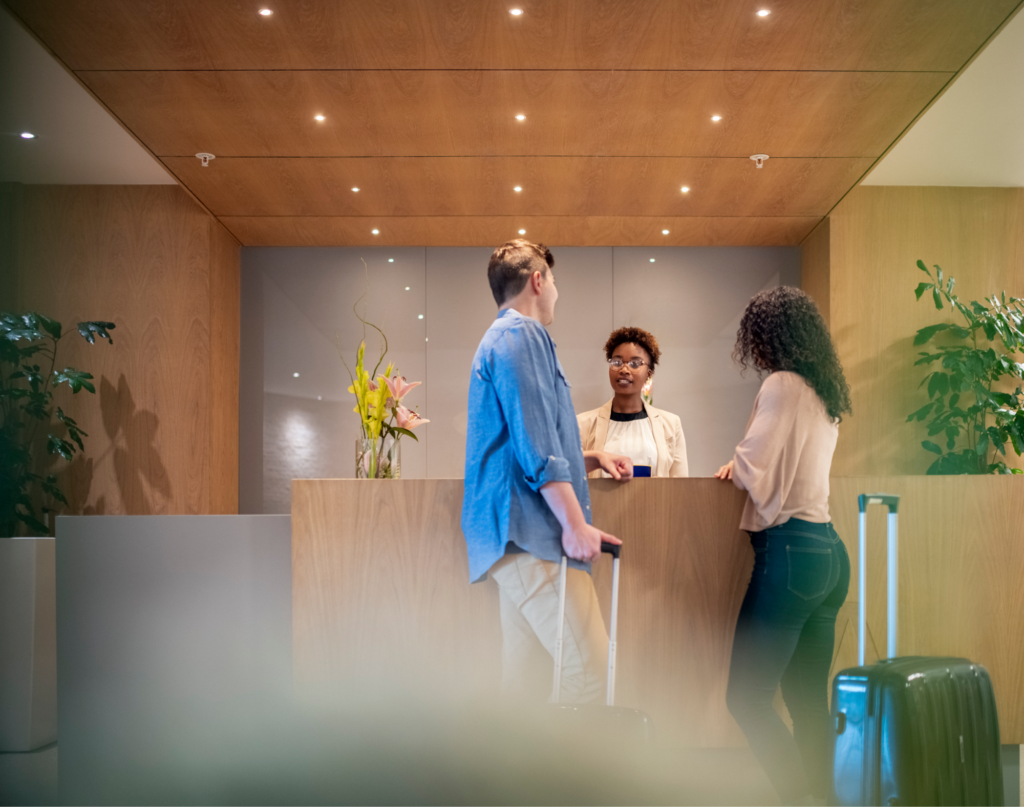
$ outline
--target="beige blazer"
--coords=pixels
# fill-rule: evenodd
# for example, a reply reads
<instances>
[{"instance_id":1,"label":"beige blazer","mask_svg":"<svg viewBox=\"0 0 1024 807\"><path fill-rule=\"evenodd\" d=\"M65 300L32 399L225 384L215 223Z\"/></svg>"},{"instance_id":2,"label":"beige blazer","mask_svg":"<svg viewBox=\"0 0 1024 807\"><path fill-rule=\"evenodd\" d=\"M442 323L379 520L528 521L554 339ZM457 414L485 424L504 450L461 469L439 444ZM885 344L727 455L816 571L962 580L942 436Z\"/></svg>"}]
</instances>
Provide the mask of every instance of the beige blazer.
<instances>
[{"instance_id":1,"label":"beige blazer","mask_svg":"<svg viewBox=\"0 0 1024 807\"><path fill-rule=\"evenodd\" d=\"M644 404L649 417L658 451L657 469L653 469L655 477L688 477L688 468L685 441L679 416ZM612 401L608 401L603 407L577 415L583 450L604 450L610 421ZM600 478L603 472L599 469L589 474L590 478Z\"/></svg>"}]
</instances>

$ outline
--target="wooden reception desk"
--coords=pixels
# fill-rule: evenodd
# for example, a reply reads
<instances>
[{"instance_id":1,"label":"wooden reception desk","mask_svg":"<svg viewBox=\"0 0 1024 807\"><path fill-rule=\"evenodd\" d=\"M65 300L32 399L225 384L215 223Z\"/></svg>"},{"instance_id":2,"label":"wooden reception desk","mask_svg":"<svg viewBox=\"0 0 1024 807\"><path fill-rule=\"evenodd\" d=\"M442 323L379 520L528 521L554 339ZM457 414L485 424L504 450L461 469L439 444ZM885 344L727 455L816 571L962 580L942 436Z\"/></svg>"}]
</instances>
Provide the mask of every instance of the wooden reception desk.
<instances>
[{"instance_id":1,"label":"wooden reception desk","mask_svg":"<svg viewBox=\"0 0 1024 807\"><path fill-rule=\"evenodd\" d=\"M500 629L496 590L492 582L470 586L460 519L463 480L294 480L292 488L294 675L299 692L358 692L373 687L415 693L419 688L456 697L491 697L496 692L500 667ZM599 479L590 482L595 524L623 539L617 703L650 712L665 740L696 746L742 745L743 739L724 704L733 628L753 563L749 540L737 527L746 494L714 479L650 479L619 483ZM900 655L963 655L987 667L994 681L1004 743L1024 743L1024 479L1012 477L893 477L832 479L832 519L849 550L854 574L850 595L837 623L833 671L856 663L857 493L879 490L900 494ZM884 516L880 507L870 517L868 660L885 648ZM595 582L606 609L610 584L610 560L595 563Z\"/></svg>"}]
</instances>

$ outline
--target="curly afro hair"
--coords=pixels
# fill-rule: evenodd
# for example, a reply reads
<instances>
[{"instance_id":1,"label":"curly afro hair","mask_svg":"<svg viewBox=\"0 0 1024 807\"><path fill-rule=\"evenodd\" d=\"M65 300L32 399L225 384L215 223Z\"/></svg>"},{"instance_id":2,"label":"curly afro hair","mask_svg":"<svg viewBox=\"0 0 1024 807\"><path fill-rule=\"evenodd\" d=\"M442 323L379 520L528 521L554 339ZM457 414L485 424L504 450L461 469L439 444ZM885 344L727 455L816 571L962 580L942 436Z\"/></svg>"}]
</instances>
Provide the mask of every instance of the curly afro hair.
<instances>
[{"instance_id":1,"label":"curly afro hair","mask_svg":"<svg viewBox=\"0 0 1024 807\"><path fill-rule=\"evenodd\" d=\"M795 287L782 286L757 293L751 300L742 317L732 358L745 370L752 366L757 372L790 371L800 374L820 397L831 417L841 422L843 413L852 413L849 388L827 327L815 304L807 294Z\"/></svg>"},{"instance_id":2,"label":"curly afro hair","mask_svg":"<svg viewBox=\"0 0 1024 807\"><path fill-rule=\"evenodd\" d=\"M647 352L651 363L650 370L652 375L661 355L657 340L652 334L640 328L634 327L622 327L612 332L605 346L606 358L611 359L616 348L623 344L630 343L635 344Z\"/></svg>"}]
</instances>

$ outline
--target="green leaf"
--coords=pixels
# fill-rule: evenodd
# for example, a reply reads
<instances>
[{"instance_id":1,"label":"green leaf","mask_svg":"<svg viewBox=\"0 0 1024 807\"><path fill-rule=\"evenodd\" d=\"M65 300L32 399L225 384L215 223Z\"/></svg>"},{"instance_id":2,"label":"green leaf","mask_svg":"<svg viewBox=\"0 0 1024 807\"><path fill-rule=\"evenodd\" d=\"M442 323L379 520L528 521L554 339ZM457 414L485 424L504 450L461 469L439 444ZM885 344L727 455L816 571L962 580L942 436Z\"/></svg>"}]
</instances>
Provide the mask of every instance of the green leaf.
<instances>
[{"instance_id":1,"label":"green leaf","mask_svg":"<svg viewBox=\"0 0 1024 807\"><path fill-rule=\"evenodd\" d=\"M50 454L58 454L65 459L69 461L73 459L74 448L69 442L51 434L47 439L47 452Z\"/></svg>"},{"instance_id":2,"label":"green leaf","mask_svg":"<svg viewBox=\"0 0 1024 807\"><path fill-rule=\"evenodd\" d=\"M931 278L931 274L922 260L916 260L916 264L919 269L924 272Z\"/></svg>"},{"instance_id":3,"label":"green leaf","mask_svg":"<svg viewBox=\"0 0 1024 807\"><path fill-rule=\"evenodd\" d=\"M917 287L915 291L916 299L919 300L925 291L934 288L933 284L922 282Z\"/></svg>"},{"instance_id":4,"label":"green leaf","mask_svg":"<svg viewBox=\"0 0 1024 807\"><path fill-rule=\"evenodd\" d=\"M990 440L988 433L983 433L978 440L975 449L978 456L984 456L987 452Z\"/></svg>"},{"instance_id":5,"label":"green leaf","mask_svg":"<svg viewBox=\"0 0 1024 807\"><path fill-rule=\"evenodd\" d=\"M949 277L947 284L946 293L951 296L955 283L955 278Z\"/></svg>"},{"instance_id":6,"label":"green leaf","mask_svg":"<svg viewBox=\"0 0 1024 807\"><path fill-rule=\"evenodd\" d=\"M60 339L62 330L62 326L60 322L51 319L40 314L38 314L38 319L44 330L48 333L55 339Z\"/></svg>"},{"instance_id":7,"label":"green leaf","mask_svg":"<svg viewBox=\"0 0 1024 807\"><path fill-rule=\"evenodd\" d=\"M101 321L88 321L78 323L77 328L82 337L91 344L93 344L97 336L102 339L106 339L112 345L112 339L108 332L116 327L114 323Z\"/></svg>"},{"instance_id":8,"label":"green leaf","mask_svg":"<svg viewBox=\"0 0 1024 807\"><path fill-rule=\"evenodd\" d=\"M937 276L937 285L941 288L944 278L942 269L938 265L934 265L937 271L936 278Z\"/></svg>"},{"instance_id":9,"label":"green leaf","mask_svg":"<svg viewBox=\"0 0 1024 807\"><path fill-rule=\"evenodd\" d=\"M936 309L941 310L943 309L943 304L941 298L937 289L932 289L933 299Z\"/></svg>"},{"instance_id":10,"label":"green leaf","mask_svg":"<svg viewBox=\"0 0 1024 807\"><path fill-rule=\"evenodd\" d=\"M928 451L937 454L941 456L943 453L942 449L936 444L930 441L922 441L922 447Z\"/></svg>"},{"instance_id":11,"label":"green leaf","mask_svg":"<svg viewBox=\"0 0 1024 807\"><path fill-rule=\"evenodd\" d=\"M926 327L918 331L913 343L915 346L923 344L930 340L935 334L950 328L950 325L944 323Z\"/></svg>"},{"instance_id":12,"label":"green leaf","mask_svg":"<svg viewBox=\"0 0 1024 807\"><path fill-rule=\"evenodd\" d=\"M949 390L949 376L941 372L934 372L931 377L928 384L928 392L929 398L933 398L937 396L944 396Z\"/></svg>"},{"instance_id":13,"label":"green leaf","mask_svg":"<svg viewBox=\"0 0 1024 807\"><path fill-rule=\"evenodd\" d=\"M919 422L924 420L935 405L934 401L927 404L907 417L907 423L915 420Z\"/></svg>"}]
</instances>

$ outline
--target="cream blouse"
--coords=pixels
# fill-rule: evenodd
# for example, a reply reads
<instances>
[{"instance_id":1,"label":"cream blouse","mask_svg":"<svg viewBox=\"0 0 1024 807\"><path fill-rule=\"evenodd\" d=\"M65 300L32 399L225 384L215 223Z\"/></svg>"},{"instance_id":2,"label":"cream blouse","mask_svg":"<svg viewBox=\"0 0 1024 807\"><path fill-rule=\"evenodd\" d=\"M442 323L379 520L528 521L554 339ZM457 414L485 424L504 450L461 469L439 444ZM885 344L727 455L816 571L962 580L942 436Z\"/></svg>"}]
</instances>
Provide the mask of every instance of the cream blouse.
<instances>
[{"instance_id":1,"label":"cream blouse","mask_svg":"<svg viewBox=\"0 0 1024 807\"><path fill-rule=\"evenodd\" d=\"M733 484L749 493L740 524L742 530L760 531L795 518L817 523L827 523L830 519L828 507L830 467L838 436L838 426L813 388L797 373L777 370L765 379L757 396L746 432L734 455Z\"/></svg>"}]
</instances>

